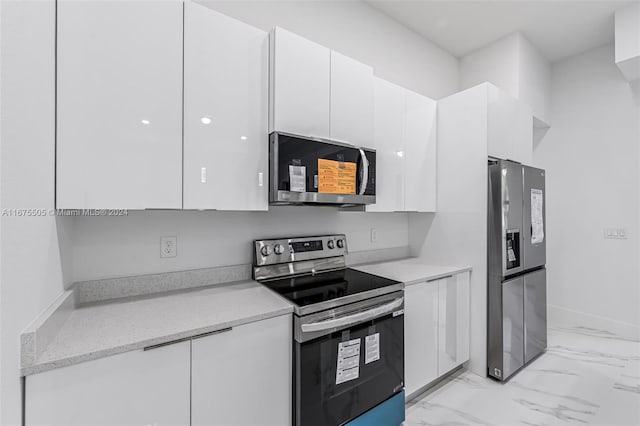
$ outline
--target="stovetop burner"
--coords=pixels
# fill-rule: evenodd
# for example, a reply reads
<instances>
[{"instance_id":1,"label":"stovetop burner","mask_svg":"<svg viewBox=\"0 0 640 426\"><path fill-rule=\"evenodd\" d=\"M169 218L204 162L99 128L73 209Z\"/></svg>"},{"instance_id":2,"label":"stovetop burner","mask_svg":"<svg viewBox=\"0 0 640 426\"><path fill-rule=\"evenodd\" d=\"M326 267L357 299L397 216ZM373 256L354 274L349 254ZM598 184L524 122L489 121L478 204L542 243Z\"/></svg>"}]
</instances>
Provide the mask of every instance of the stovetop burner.
<instances>
[{"instance_id":1,"label":"stovetop burner","mask_svg":"<svg viewBox=\"0 0 640 426\"><path fill-rule=\"evenodd\" d=\"M339 270L325 272L317 274L287 277L265 282L262 283L290 301L301 307L324 302L397 284L399 282L347 268Z\"/></svg>"},{"instance_id":2,"label":"stovetop burner","mask_svg":"<svg viewBox=\"0 0 640 426\"><path fill-rule=\"evenodd\" d=\"M294 308L296 315L303 315L359 301L400 290L404 287L402 283L378 276L346 268L345 257L347 251L345 235L331 235L329 236L295 238L272 240L259 240L254 242L254 278L295 304Z\"/></svg>"}]
</instances>

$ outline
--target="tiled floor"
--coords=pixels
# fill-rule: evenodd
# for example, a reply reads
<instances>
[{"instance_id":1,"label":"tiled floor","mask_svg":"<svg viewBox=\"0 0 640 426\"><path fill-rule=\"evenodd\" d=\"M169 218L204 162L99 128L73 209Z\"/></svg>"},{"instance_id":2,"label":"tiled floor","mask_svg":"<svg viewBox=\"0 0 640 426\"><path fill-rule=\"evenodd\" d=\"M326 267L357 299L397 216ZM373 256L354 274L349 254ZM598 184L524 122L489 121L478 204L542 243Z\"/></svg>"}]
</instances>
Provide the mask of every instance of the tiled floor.
<instances>
[{"instance_id":1,"label":"tiled floor","mask_svg":"<svg viewBox=\"0 0 640 426\"><path fill-rule=\"evenodd\" d=\"M537 425L541 426L560 425L640 425L640 343L621 339L608 333L592 329L579 328L554 328L549 331L548 351L505 384L464 371L430 393L411 402L407 407L406 426L425 425Z\"/></svg>"}]
</instances>

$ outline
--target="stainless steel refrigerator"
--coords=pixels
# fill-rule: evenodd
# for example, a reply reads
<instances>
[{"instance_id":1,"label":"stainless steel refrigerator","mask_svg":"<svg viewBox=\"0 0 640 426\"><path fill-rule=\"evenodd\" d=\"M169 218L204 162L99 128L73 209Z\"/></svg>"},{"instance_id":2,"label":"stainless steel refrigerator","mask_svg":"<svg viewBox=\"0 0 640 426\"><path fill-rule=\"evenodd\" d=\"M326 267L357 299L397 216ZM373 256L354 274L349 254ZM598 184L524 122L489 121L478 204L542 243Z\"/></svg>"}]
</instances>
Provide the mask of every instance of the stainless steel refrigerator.
<instances>
[{"instance_id":1,"label":"stainless steel refrigerator","mask_svg":"<svg viewBox=\"0 0 640 426\"><path fill-rule=\"evenodd\" d=\"M489 159L488 216L488 375L503 382L546 350L547 342L546 286L546 258L545 171L509 161Z\"/></svg>"}]
</instances>

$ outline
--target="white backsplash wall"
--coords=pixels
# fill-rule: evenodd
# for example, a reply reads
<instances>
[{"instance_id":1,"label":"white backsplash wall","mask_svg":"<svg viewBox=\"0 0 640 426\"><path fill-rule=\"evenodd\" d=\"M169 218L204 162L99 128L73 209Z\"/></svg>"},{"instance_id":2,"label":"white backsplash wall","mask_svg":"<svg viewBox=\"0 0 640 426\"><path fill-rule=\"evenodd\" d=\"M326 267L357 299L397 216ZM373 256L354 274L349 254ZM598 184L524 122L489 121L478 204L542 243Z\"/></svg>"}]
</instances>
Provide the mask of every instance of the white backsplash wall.
<instances>
[{"instance_id":1,"label":"white backsplash wall","mask_svg":"<svg viewBox=\"0 0 640 426\"><path fill-rule=\"evenodd\" d=\"M408 246L408 213L377 213L343 212L331 207L277 206L266 212L169 211L131 211L128 216L100 217L76 217L72 219L70 234L72 248L71 281L79 281L248 263L252 262L252 240L262 238L315 235L331 233L346 233L350 252ZM177 256L173 258L160 258L160 236L177 236ZM371 228L377 229L377 242L371 242Z\"/></svg>"},{"instance_id":2,"label":"white backsplash wall","mask_svg":"<svg viewBox=\"0 0 640 426\"><path fill-rule=\"evenodd\" d=\"M631 87L614 63L614 46L609 45L554 63L552 70L551 127L534 149L534 164L547 170L547 253L549 313L551 320L604 329L640 339L640 279L638 269L639 218L638 195L640 128L640 108ZM627 239L604 239L604 228L626 228Z\"/></svg>"}]
</instances>

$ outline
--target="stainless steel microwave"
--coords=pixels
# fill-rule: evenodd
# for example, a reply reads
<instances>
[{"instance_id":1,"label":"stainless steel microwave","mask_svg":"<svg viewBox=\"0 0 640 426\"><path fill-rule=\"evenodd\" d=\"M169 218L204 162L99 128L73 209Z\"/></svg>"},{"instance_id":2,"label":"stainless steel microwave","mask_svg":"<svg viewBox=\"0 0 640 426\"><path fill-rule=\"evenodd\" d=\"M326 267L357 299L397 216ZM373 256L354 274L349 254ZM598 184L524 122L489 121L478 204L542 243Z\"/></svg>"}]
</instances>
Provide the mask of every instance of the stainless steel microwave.
<instances>
[{"instance_id":1,"label":"stainless steel microwave","mask_svg":"<svg viewBox=\"0 0 640 426\"><path fill-rule=\"evenodd\" d=\"M356 206L374 204L376 200L376 150L362 148L340 142L311 138L280 132L275 132L270 135L269 147L270 179L269 198L272 205L293 204L317 204L347 206Z\"/></svg>"}]
</instances>

